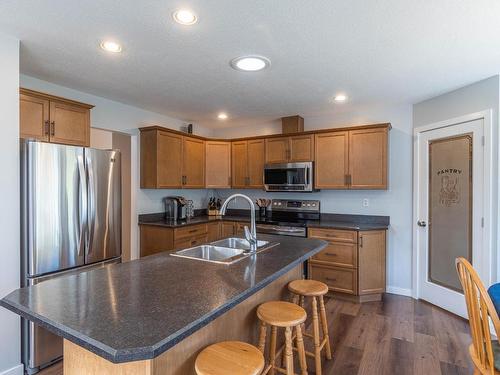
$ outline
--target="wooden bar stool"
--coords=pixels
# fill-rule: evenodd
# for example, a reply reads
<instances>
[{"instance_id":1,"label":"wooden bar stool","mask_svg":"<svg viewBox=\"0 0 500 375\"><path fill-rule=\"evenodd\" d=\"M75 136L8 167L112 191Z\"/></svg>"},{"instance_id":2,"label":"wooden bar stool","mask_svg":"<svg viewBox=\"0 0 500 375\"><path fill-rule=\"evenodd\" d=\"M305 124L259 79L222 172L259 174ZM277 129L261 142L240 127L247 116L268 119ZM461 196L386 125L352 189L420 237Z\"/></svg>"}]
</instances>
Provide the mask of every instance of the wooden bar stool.
<instances>
[{"instance_id":1,"label":"wooden bar stool","mask_svg":"<svg viewBox=\"0 0 500 375\"><path fill-rule=\"evenodd\" d=\"M195 370L197 375L259 375L263 370L265 363L263 354L254 346L243 342L235 341L226 341L207 346L197 357L195 363Z\"/></svg>"},{"instance_id":2,"label":"wooden bar stool","mask_svg":"<svg viewBox=\"0 0 500 375\"><path fill-rule=\"evenodd\" d=\"M312 297L312 315L313 331L312 335L305 332L302 335L313 339L314 345L314 353L306 351L306 355L314 358L315 360L316 374L321 375L322 371L321 362L321 350L325 347L326 357L328 360L332 359L327 320L323 296L328 292L328 286L321 282L313 280L294 280L288 284L289 291L294 294L293 301L294 303L299 304L303 307L305 297ZM318 311L318 301L319 299L320 316L323 335L323 339L320 338Z\"/></svg>"},{"instance_id":3,"label":"wooden bar stool","mask_svg":"<svg viewBox=\"0 0 500 375\"><path fill-rule=\"evenodd\" d=\"M261 322L259 342L259 350L264 353L266 344L267 326L271 326L271 336L269 354L269 363L263 373L274 375L276 371L288 375L295 375L294 369L293 358L292 330L295 328L295 334L297 341L297 348L300 366L302 375L307 375L307 368L304 344L303 341L301 324L306 320L307 316L306 311L301 307L293 303L280 301L271 301L260 305L257 310L257 315ZM276 352L277 328L285 328L285 340L283 361L285 364L285 369L276 365L277 350ZM277 352L283 353L283 347Z\"/></svg>"}]
</instances>

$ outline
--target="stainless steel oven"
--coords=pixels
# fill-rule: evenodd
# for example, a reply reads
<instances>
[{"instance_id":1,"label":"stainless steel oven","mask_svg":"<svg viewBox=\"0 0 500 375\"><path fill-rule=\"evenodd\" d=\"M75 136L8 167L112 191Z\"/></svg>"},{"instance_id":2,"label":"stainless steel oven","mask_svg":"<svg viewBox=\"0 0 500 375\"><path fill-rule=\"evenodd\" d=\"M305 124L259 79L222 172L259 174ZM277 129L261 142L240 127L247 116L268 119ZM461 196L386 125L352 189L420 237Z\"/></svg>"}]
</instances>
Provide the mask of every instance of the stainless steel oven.
<instances>
[{"instance_id":1,"label":"stainless steel oven","mask_svg":"<svg viewBox=\"0 0 500 375\"><path fill-rule=\"evenodd\" d=\"M276 191L295 192L299 191L304 192L313 192L313 162L300 162L298 163L266 164L264 168L264 185L266 191Z\"/></svg>"}]
</instances>

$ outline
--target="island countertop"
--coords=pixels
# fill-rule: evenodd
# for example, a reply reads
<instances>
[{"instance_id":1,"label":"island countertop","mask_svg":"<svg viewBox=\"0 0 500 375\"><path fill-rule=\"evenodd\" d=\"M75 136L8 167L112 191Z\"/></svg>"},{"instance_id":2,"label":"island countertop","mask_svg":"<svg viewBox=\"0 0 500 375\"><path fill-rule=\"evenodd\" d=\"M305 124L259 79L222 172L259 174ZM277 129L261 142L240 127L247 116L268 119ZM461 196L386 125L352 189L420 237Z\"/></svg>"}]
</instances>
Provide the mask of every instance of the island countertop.
<instances>
[{"instance_id":1,"label":"island countertop","mask_svg":"<svg viewBox=\"0 0 500 375\"><path fill-rule=\"evenodd\" d=\"M326 246L326 242L321 240L281 236L261 235L260 238L281 244L230 265L224 265L170 256L167 252L133 261L52 279L31 287L15 290L0 301L0 305L22 316L92 352L114 363L120 363L156 357L201 328L318 252Z\"/></svg>"}]
</instances>

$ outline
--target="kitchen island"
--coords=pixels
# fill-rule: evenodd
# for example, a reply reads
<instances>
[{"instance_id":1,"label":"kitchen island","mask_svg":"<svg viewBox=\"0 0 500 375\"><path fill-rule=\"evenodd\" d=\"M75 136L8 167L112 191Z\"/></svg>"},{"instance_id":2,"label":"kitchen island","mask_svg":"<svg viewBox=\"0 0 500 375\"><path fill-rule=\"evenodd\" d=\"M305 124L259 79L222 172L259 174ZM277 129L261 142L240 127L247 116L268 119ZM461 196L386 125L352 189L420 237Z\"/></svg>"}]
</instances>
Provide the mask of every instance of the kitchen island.
<instances>
[{"instance_id":1,"label":"kitchen island","mask_svg":"<svg viewBox=\"0 0 500 375\"><path fill-rule=\"evenodd\" d=\"M138 260L49 280L32 287L18 289L0 301L0 305L38 324L64 338L64 375L87 374L194 374L194 360L201 349L212 343L227 340L241 340L256 344L257 331L256 307L264 301L288 298L286 283L302 276L302 263L325 247L327 243L323 240L263 235L258 238L280 244L229 265L225 265L177 257L162 253Z\"/></svg>"}]
</instances>

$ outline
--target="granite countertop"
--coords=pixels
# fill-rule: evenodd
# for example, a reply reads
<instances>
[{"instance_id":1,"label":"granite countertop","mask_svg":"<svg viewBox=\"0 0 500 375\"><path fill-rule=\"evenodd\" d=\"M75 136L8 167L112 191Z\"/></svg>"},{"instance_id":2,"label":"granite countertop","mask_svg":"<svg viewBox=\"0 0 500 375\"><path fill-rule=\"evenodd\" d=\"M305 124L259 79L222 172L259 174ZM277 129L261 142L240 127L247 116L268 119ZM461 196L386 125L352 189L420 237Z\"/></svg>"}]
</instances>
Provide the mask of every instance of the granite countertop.
<instances>
[{"instance_id":1,"label":"granite countertop","mask_svg":"<svg viewBox=\"0 0 500 375\"><path fill-rule=\"evenodd\" d=\"M321 215L319 220L302 220L299 222L310 228L323 228L353 230L375 230L388 229L391 219L387 216L363 215L331 214L327 213ZM200 214L187 220L177 221L170 221L165 219L163 213L145 214L139 216L139 225L147 225L160 226L170 228L175 228L192 225L207 223L215 221L231 221L248 222L250 218L248 210L228 210L229 214L222 217L218 216L209 216L204 214ZM256 218L257 223L275 223L277 220L270 217L262 218L257 213Z\"/></svg>"},{"instance_id":2,"label":"granite countertop","mask_svg":"<svg viewBox=\"0 0 500 375\"><path fill-rule=\"evenodd\" d=\"M230 265L224 265L170 256L167 252L133 261L52 279L28 288L17 289L1 300L0 305L18 314L112 362L119 363L156 357L270 283L324 248L327 242L321 240L279 236L260 235L259 238L281 244Z\"/></svg>"}]
</instances>

